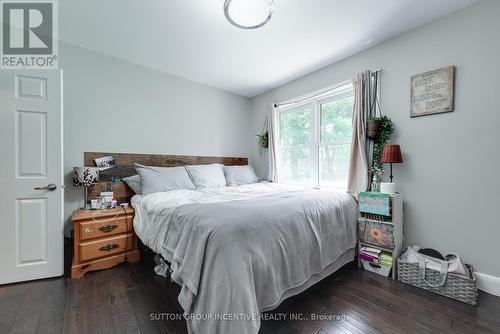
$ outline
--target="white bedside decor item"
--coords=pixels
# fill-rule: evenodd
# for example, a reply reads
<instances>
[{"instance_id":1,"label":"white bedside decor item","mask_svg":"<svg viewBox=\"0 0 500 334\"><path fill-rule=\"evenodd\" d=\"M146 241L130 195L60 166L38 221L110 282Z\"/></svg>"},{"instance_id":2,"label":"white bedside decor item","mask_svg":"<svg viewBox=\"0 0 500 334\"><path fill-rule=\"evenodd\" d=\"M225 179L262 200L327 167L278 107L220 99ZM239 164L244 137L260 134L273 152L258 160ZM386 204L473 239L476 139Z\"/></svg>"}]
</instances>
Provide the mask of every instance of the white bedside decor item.
<instances>
[{"instance_id":1,"label":"white bedside decor item","mask_svg":"<svg viewBox=\"0 0 500 334\"><path fill-rule=\"evenodd\" d=\"M380 192L382 193L395 194L396 192L396 185L395 183L387 182L383 182L381 183L380 184Z\"/></svg>"},{"instance_id":2,"label":"white bedside decor item","mask_svg":"<svg viewBox=\"0 0 500 334\"><path fill-rule=\"evenodd\" d=\"M95 167L89 167L83 166L85 167L74 167L73 186L78 187L84 187L84 204L82 209L86 209L88 200L87 193L87 188L97 184L99 181L99 169Z\"/></svg>"}]
</instances>

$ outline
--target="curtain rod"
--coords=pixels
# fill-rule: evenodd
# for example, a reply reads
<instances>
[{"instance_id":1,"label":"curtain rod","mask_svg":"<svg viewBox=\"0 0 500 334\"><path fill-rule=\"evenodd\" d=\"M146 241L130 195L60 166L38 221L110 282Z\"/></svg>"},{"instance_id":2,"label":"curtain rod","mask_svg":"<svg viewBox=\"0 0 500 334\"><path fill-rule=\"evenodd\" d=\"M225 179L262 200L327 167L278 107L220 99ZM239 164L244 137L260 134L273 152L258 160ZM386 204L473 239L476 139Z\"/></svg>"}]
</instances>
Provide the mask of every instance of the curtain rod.
<instances>
[{"instance_id":1,"label":"curtain rod","mask_svg":"<svg viewBox=\"0 0 500 334\"><path fill-rule=\"evenodd\" d=\"M336 89L341 86L346 84L350 81L344 81L333 86L311 93L312 95L307 94L305 97L294 101L287 101L280 103L274 104L275 108L279 107L295 105L325 94ZM372 75L381 73L385 70L381 69L377 69L379 70L371 71Z\"/></svg>"}]
</instances>

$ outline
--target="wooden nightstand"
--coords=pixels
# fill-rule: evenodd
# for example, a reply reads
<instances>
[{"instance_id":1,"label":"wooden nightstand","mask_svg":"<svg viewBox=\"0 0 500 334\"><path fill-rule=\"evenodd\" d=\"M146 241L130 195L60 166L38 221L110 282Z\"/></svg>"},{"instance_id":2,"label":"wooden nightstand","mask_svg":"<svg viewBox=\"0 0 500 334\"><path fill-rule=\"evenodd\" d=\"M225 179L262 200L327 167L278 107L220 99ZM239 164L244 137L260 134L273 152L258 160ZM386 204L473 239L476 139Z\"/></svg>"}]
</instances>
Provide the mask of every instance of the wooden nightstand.
<instances>
[{"instance_id":1,"label":"wooden nightstand","mask_svg":"<svg viewBox=\"0 0 500 334\"><path fill-rule=\"evenodd\" d=\"M131 262L137 262L140 257L140 252L137 247L137 237L134 232L133 227L134 209L130 208L116 208L118 209L100 210L78 210L73 213L72 218L74 230L74 252L71 273L71 278L79 278L89 271L109 268L126 261Z\"/></svg>"}]
</instances>

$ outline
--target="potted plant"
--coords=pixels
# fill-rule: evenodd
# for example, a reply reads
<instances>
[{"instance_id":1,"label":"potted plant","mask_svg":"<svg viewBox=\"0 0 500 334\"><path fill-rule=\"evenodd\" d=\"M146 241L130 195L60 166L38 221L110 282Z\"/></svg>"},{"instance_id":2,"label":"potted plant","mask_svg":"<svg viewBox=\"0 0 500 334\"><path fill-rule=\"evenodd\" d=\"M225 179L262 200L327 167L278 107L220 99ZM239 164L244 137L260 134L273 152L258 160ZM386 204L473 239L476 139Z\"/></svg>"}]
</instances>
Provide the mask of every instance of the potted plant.
<instances>
[{"instance_id":1,"label":"potted plant","mask_svg":"<svg viewBox=\"0 0 500 334\"><path fill-rule=\"evenodd\" d=\"M263 127L260 134L256 135L257 137L258 151L261 156L269 146L269 139L268 122L268 118L266 115L266 118L264 122Z\"/></svg>"},{"instance_id":2,"label":"potted plant","mask_svg":"<svg viewBox=\"0 0 500 334\"><path fill-rule=\"evenodd\" d=\"M379 133L380 123L380 119L381 118L372 116L368 119L367 126L367 137L374 140L376 139Z\"/></svg>"},{"instance_id":3,"label":"potted plant","mask_svg":"<svg viewBox=\"0 0 500 334\"><path fill-rule=\"evenodd\" d=\"M264 130L261 132L262 133L257 135L259 149L267 149L269 145L269 134L268 130Z\"/></svg>"},{"instance_id":4,"label":"potted plant","mask_svg":"<svg viewBox=\"0 0 500 334\"><path fill-rule=\"evenodd\" d=\"M383 169L383 165L380 161L384 145L388 142L392 135L394 131L395 127L393 122L388 116L384 115L385 116L378 117L377 119L379 123L378 134L374 142L373 157L372 168Z\"/></svg>"}]
</instances>

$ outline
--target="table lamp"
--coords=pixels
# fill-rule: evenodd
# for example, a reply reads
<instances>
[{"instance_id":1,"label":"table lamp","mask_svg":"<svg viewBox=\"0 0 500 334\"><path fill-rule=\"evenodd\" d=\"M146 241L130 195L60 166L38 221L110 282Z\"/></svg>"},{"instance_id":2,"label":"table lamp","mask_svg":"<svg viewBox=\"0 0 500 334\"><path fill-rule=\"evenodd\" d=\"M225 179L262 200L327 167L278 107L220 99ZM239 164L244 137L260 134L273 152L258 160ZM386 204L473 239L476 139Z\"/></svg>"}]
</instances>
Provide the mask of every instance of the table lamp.
<instances>
[{"instance_id":1,"label":"table lamp","mask_svg":"<svg viewBox=\"0 0 500 334\"><path fill-rule=\"evenodd\" d=\"M400 145L391 145L389 144L384 146L383 151L381 157L381 163L390 163L390 178L391 184L393 181L392 163L402 163L403 161L401 153Z\"/></svg>"},{"instance_id":2,"label":"table lamp","mask_svg":"<svg viewBox=\"0 0 500 334\"><path fill-rule=\"evenodd\" d=\"M78 187L84 187L84 204L83 209L87 209L87 191L88 187L92 186L98 183L99 179L99 169L94 167L74 167L73 186Z\"/></svg>"}]
</instances>

